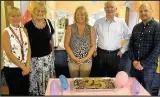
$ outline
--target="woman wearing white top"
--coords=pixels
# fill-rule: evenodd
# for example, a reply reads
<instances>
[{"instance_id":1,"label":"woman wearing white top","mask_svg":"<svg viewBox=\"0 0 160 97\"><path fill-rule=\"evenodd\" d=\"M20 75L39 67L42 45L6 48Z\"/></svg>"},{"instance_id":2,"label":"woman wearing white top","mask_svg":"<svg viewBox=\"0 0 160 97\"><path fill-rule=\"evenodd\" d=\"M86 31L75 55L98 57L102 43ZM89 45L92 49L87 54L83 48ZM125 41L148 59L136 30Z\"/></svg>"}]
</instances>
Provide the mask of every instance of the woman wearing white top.
<instances>
[{"instance_id":1,"label":"woman wearing white top","mask_svg":"<svg viewBox=\"0 0 160 97\"><path fill-rule=\"evenodd\" d=\"M30 57L31 53L30 50L30 46L27 33L25 28L19 26L19 24L21 20L21 14L19 9L14 7L13 7L7 13L10 24L7 28L6 27L2 33L2 43L4 62L4 71L7 84L9 88L9 95L28 95L29 83L29 77L30 67L29 69L30 61Z\"/></svg>"}]
</instances>

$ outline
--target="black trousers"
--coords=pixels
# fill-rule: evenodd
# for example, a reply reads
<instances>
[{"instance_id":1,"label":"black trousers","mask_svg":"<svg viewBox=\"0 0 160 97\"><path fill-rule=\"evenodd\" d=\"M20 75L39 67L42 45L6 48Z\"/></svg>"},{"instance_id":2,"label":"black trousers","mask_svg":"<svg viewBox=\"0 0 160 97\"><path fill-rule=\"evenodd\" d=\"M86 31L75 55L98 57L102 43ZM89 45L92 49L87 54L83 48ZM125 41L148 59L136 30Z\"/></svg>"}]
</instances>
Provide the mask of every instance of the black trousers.
<instances>
[{"instance_id":1,"label":"black trousers","mask_svg":"<svg viewBox=\"0 0 160 97\"><path fill-rule=\"evenodd\" d=\"M9 88L9 95L16 96L27 96L29 93L29 75L23 76L22 74L22 70L19 68L14 68L4 67L4 71L7 84Z\"/></svg>"},{"instance_id":2,"label":"black trousers","mask_svg":"<svg viewBox=\"0 0 160 97\"><path fill-rule=\"evenodd\" d=\"M104 50L99 48L97 48L97 60L98 64L96 65L99 65L99 74L98 72L100 78L101 77L106 77L104 76L111 77L115 77L118 71L119 71L120 57L121 56L117 56L117 52L118 54L119 50L117 50L110 52Z\"/></svg>"}]
</instances>

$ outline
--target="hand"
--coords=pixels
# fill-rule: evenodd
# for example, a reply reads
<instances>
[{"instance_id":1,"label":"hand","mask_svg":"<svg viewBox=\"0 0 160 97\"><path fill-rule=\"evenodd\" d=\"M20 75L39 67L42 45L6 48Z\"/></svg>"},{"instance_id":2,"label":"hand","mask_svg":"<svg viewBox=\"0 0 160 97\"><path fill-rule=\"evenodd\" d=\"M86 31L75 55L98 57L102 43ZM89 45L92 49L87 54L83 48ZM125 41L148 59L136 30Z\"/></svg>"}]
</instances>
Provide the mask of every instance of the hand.
<instances>
[{"instance_id":1,"label":"hand","mask_svg":"<svg viewBox=\"0 0 160 97\"><path fill-rule=\"evenodd\" d=\"M25 67L22 72L23 77L24 76L29 74L30 70L28 67Z\"/></svg>"},{"instance_id":2,"label":"hand","mask_svg":"<svg viewBox=\"0 0 160 97\"><path fill-rule=\"evenodd\" d=\"M136 68L138 70L143 70L143 68L141 64L140 65L140 61L136 61L136 59L133 63L134 68Z\"/></svg>"},{"instance_id":3,"label":"hand","mask_svg":"<svg viewBox=\"0 0 160 97\"><path fill-rule=\"evenodd\" d=\"M80 63L83 63L89 60L90 59L87 55L87 57L85 57L81 59L80 58Z\"/></svg>"},{"instance_id":4,"label":"hand","mask_svg":"<svg viewBox=\"0 0 160 97\"><path fill-rule=\"evenodd\" d=\"M80 63L82 63L88 60L87 59L85 56L84 58L80 59Z\"/></svg>"},{"instance_id":5,"label":"hand","mask_svg":"<svg viewBox=\"0 0 160 97\"><path fill-rule=\"evenodd\" d=\"M137 67L138 70L143 70L143 66L139 63L141 62L139 60Z\"/></svg>"},{"instance_id":6,"label":"hand","mask_svg":"<svg viewBox=\"0 0 160 97\"><path fill-rule=\"evenodd\" d=\"M117 56L123 57L122 56L123 54L120 50L117 54Z\"/></svg>"},{"instance_id":7,"label":"hand","mask_svg":"<svg viewBox=\"0 0 160 97\"><path fill-rule=\"evenodd\" d=\"M23 70L22 73L23 76L27 75Z\"/></svg>"},{"instance_id":8,"label":"hand","mask_svg":"<svg viewBox=\"0 0 160 97\"><path fill-rule=\"evenodd\" d=\"M75 61L73 62L80 63L80 59L76 57L71 60Z\"/></svg>"},{"instance_id":9,"label":"hand","mask_svg":"<svg viewBox=\"0 0 160 97\"><path fill-rule=\"evenodd\" d=\"M94 51L93 56L94 57L98 56L97 55L97 51Z\"/></svg>"},{"instance_id":10,"label":"hand","mask_svg":"<svg viewBox=\"0 0 160 97\"><path fill-rule=\"evenodd\" d=\"M133 60L133 65L135 68L138 64L138 61L136 60L134 62Z\"/></svg>"}]
</instances>

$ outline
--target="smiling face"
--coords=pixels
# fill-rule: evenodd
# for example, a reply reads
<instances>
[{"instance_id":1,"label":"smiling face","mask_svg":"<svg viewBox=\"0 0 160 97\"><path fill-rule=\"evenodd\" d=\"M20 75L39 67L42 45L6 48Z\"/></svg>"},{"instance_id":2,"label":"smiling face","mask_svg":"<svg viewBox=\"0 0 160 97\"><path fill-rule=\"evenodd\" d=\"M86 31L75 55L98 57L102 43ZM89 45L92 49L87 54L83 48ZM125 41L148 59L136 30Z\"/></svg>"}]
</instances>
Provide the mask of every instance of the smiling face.
<instances>
[{"instance_id":1,"label":"smiling face","mask_svg":"<svg viewBox=\"0 0 160 97\"><path fill-rule=\"evenodd\" d=\"M34 7L32 13L32 17L33 15L34 19L40 20L44 18L46 14L46 9L44 4L42 3L36 3Z\"/></svg>"},{"instance_id":2,"label":"smiling face","mask_svg":"<svg viewBox=\"0 0 160 97\"><path fill-rule=\"evenodd\" d=\"M45 10L42 8L39 8L35 9L34 17L39 20L44 18L45 16Z\"/></svg>"},{"instance_id":3,"label":"smiling face","mask_svg":"<svg viewBox=\"0 0 160 97\"><path fill-rule=\"evenodd\" d=\"M106 16L110 17L114 17L115 14L117 10L115 2L111 1L107 1L109 2L106 2L104 7L106 14Z\"/></svg>"},{"instance_id":4,"label":"smiling face","mask_svg":"<svg viewBox=\"0 0 160 97\"><path fill-rule=\"evenodd\" d=\"M88 15L85 8L82 6L80 7L78 7L75 12L74 17L74 21L77 23L87 23L88 21Z\"/></svg>"},{"instance_id":5,"label":"smiling face","mask_svg":"<svg viewBox=\"0 0 160 97\"><path fill-rule=\"evenodd\" d=\"M16 27L18 27L21 20L21 14L19 9L14 7L15 8L13 8L8 12L8 16L10 24Z\"/></svg>"},{"instance_id":6,"label":"smiling face","mask_svg":"<svg viewBox=\"0 0 160 97\"><path fill-rule=\"evenodd\" d=\"M142 4L139 9L139 15L141 20L144 21L148 21L152 16L152 10L151 6L147 3L143 4Z\"/></svg>"},{"instance_id":7,"label":"smiling face","mask_svg":"<svg viewBox=\"0 0 160 97\"><path fill-rule=\"evenodd\" d=\"M78 11L76 14L76 19L77 23L85 23L85 14L82 12Z\"/></svg>"}]
</instances>

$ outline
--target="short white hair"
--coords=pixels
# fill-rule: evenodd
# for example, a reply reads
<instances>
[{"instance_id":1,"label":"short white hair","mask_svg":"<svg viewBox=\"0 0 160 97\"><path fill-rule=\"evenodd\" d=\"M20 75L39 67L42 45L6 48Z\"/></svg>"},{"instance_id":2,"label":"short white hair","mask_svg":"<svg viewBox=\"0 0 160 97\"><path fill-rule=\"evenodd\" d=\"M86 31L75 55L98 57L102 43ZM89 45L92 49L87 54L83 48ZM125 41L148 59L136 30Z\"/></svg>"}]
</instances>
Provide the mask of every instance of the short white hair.
<instances>
[{"instance_id":1,"label":"short white hair","mask_svg":"<svg viewBox=\"0 0 160 97\"><path fill-rule=\"evenodd\" d=\"M117 7L117 3L114 1L108 1L104 3L104 6L106 6L106 4L110 2L114 3L116 9Z\"/></svg>"}]
</instances>

